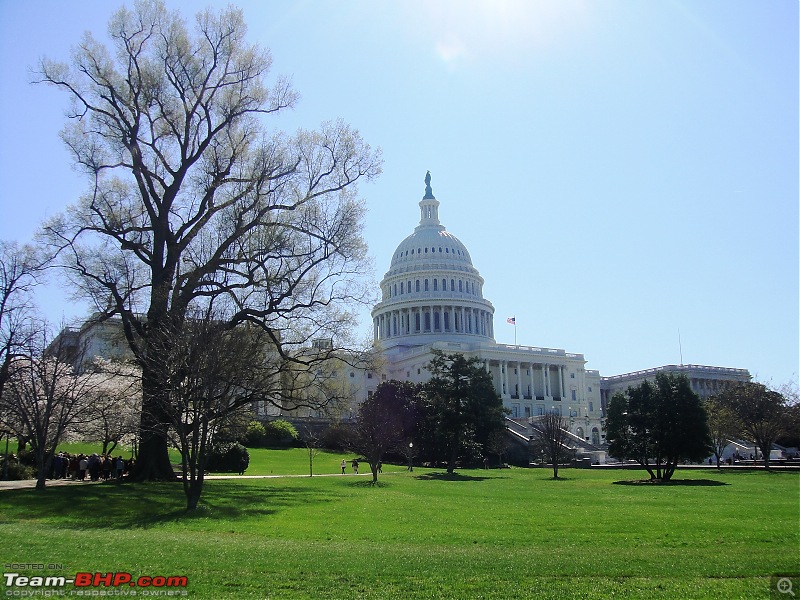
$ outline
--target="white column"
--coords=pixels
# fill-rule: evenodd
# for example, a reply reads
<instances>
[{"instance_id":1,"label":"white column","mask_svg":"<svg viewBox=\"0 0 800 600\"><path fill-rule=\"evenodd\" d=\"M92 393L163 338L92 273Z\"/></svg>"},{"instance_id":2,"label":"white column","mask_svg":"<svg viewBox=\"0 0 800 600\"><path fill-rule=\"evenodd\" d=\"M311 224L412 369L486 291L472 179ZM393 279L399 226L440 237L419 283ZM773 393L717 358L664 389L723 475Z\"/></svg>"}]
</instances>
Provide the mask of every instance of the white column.
<instances>
[{"instance_id":1,"label":"white column","mask_svg":"<svg viewBox=\"0 0 800 600\"><path fill-rule=\"evenodd\" d=\"M560 373L560 377L561 393L562 399L566 399L565 376L565 366L561 365L559 368Z\"/></svg>"},{"instance_id":2,"label":"white column","mask_svg":"<svg viewBox=\"0 0 800 600\"><path fill-rule=\"evenodd\" d=\"M530 385L531 393L530 393L532 401L535 401L536 397L534 378L534 364L530 362L530 369L529 373L530 379Z\"/></svg>"},{"instance_id":3,"label":"white column","mask_svg":"<svg viewBox=\"0 0 800 600\"><path fill-rule=\"evenodd\" d=\"M550 395L547 391L547 365L544 363L542 363L542 396L546 397Z\"/></svg>"}]
</instances>

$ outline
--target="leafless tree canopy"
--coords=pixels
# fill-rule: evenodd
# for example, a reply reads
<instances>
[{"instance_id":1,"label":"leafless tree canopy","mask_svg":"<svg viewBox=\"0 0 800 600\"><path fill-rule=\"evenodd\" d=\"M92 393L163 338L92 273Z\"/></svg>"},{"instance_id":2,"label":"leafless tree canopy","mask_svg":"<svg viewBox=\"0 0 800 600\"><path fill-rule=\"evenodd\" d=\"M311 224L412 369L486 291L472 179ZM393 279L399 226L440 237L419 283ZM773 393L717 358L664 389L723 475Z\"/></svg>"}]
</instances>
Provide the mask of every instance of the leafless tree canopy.
<instances>
[{"instance_id":1,"label":"leafless tree canopy","mask_svg":"<svg viewBox=\"0 0 800 600\"><path fill-rule=\"evenodd\" d=\"M23 353L31 340L33 330L31 326L32 308L30 295L40 269L40 261L33 249L27 246L20 247L15 243L0 241L0 399L2 397L12 358L17 354Z\"/></svg>"},{"instance_id":2,"label":"leafless tree canopy","mask_svg":"<svg viewBox=\"0 0 800 600\"><path fill-rule=\"evenodd\" d=\"M103 315L121 314L128 342L142 365L145 405L162 388L150 363L155 345L163 348L165 331L183 322L189 310L224 300L228 329L246 323L261 327L284 360L297 360L296 350L318 336L344 341L353 321L352 304L367 299L368 258L361 234L363 208L354 184L380 174L380 158L351 127L341 122L324 123L317 131L298 131L294 136L265 130L265 117L294 105L298 97L285 78L266 83L271 64L270 53L246 41L246 28L240 10L198 13L193 28L156 0L118 11L109 24L110 48L88 33L74 51L70 65L43 59L37 80L64 90L72 102L62 137L77 164L91 180L90 190L81 200L45 225L44 238L83 296L90 298ZM143 439L144 463L150 461L147 441ZM164 442L158 442L160 456L165 457Z\"/></svg>"},{"instance_id":3,"label":"leafless tree canopy","mask_svg":"<svg viewBox=\"0 0 800 600\"><path fill-rule=\"evenodd\" d=\"M553 411L536 418L532 423L533 437L532 435L533 447L543 451L546 459L553 464L553 478L558 478L559 462L565 459L571 452L567 445L569 441L568 422L559 414Z\"/></svg>"},{"instance_id":4,"label":"leafless tree canopy","mask_svg":"<svg viewBox=\"0 0 800 600\"><path fill-rule=\"evenodd\" d=\"M756 382L742 382L721 392L716 399L719 404L729 410L738 423L739 429L745 437L749 438L761 451L765 467L770 468L770 454L773 442L784 432L789 422L789 414L787 410L787 400L781 392L773 389L764 384Z\"/></svg>"}]
</instances>

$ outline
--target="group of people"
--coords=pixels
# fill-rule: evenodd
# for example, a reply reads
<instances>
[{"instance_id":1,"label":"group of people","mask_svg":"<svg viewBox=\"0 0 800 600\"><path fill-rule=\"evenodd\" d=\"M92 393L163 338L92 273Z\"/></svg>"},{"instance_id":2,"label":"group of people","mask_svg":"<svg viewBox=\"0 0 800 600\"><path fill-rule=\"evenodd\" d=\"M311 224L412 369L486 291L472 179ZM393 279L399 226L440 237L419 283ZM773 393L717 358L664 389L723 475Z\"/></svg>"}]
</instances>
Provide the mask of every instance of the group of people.
<instances>
[{"instance_id":1,"label":"group of people","mask_svg":"<svg viewBox=\"0 0 800 600\"><path fill-rule=\"evenodd\" d=\"M356 459L351 459L351 464L354 474L359 475L359 461ZM340 464L342 474L346 474L347 461L343 458ZM382 464L380 461L377 465L377 469L378 473L382 473Z\"/></svg>"},{"instance_id":2,"label":"group of people","mask_svg":"<svg viewBox=\"0 0 800 600\"><path fill-rule=\"evenodd\" d=\"M51 479L68 479L84 481L88 479L92 481L102 480L107 481L113 479L121 480L124 474L128 473L133 465L134 459L126 460L121 456L115 458L110 455L94 453L90 455L80 454L71 454L67 452L60 452L53 457L50 476Z\"/></svg>"}]
</instances>

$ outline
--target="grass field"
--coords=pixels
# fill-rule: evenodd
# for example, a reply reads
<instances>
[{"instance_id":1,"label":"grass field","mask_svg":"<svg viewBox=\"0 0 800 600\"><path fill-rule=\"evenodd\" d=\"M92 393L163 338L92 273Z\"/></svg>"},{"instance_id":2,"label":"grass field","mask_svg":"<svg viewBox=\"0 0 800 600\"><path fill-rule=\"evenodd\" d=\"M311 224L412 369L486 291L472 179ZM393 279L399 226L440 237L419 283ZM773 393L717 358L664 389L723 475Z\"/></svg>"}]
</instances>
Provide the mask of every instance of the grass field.
<instances>
[{"instance_id":1,"label":"grass field","mask_svg":"<svg viewBox=\"0 0 800 600\"><path fill-rule=\"evenodd\" d=\"M644 476L638 471L563 470L564 481L550 481L548 470L526 469L461 471L451 478L436 470L394 468L373 488L366 476L209 480L198 514L186 515L180 486L171 484L69 485L44 491L18 490L0 492L0 551L4 563L57 563L64 566L60 573L126 571L136 575L187 575L189 597L209 598L768 598L771 574L799 572L800 475L793 473L679 471L675 477L687 480L676 485L626 485L617 482ZM307 472L307 453L301 451L263 452L263 464L302 465L298 473ZM336 473L340 454L315 458L315 473L328 460Z\"/></svg>"},{"instance_id":2,"label":"grass field","mask_svg":"<svg viewBox=\"0 0 800 600\"><path fill-rule=\"evenodd\" d=\"M274 450L249 448L250 462L245 475L270 475L309 474L309 454L307 448L291 448L283 450ZM341 473L340 464L342 459L348 461L347 471L351 472L350 459L357 457L351 453L331 452L323 450L316 450L313 459L313 469L315 474L330 474ZM59 445L58 449L73 454L85 454L100 453L102 449L100 445L89 443L72 443ZM121 455L126 458L131 456L131 449L118 446L112 454L116 456ZM171 449L170 454L172 462L177 465L181 462L180 454L176 449ZM384 471L394 471L405 470L405 466L391 465L386 465ZM370 470L368 464L363 463L360 472L364 472Z\"/></svg>"}]
</instances>

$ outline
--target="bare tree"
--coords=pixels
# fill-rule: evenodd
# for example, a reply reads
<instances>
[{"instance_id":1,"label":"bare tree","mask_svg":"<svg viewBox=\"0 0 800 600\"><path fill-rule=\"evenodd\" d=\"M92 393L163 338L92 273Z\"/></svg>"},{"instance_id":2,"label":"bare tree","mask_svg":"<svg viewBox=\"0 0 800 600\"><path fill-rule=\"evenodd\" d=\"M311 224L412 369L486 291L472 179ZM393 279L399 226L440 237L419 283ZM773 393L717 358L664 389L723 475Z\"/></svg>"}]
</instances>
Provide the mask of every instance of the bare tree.
<instances>
[{"instance_id":1,"label":"bare tree","mask_svg":"<svg viewBox=\"0 0 800 600\"><path fill-rule=\"evenodd\" d=\"M415 409L420 391L419 386L411 382L389 381L380 384L374 393L359 406L351 441L352 449L364 455L370 466L374 485L378 480L379 466L382 462L385 452L392 450L400 450L404 442L413 431L416 424Z\"/></svg>"},{"instance_id":2,"label":"bare tree","mask_svg":"<svg viewBox=\"0 0 800 600\"><path fill-rule=\"evenodd\" d=\"M307 450L309 462L309 477L313 477L314 464L314 460L322 446L322 442L318 431L314 428L308 425L305 425L300 427L300 436L299 436Z\"/></svg>"},{"instance_id":3,"label":"bare tree","mask_svg":"<svg viewBox=\"0 0 800 600\"><path fill-rule=\"evenodd\" d=\"M272 392L280 389L280 368L282 363L274 352L268 335L258 327L229 328L225 320L218 318L218 313L209 308L204 314L195 313L171 339L169 344L158 353L162 379L167 382L168 388L164 405L159 408L159 414L167 419L182 459L182 479L188 510L196 509L203 490L205 470L215 436L219 430L238 409L271 396Z\"/></svg>"},{"instance_id":4,"label":"bare tree","mask_svg":"<svg viewBox=\"0 0 800 600\"><path fill-rule=\"evenodd\" d=\"M32 289L36 284L36 277L40 270L40 262L32 248L27 246L22 247L12 242L0 241L0 400L8 377L12 358L17 354L23 352L33 331L31 318L33 310L30 294Z\"/></svg>"},{"instance_id":5,"label":"bare tree","mask_svg":"<svg viewBox=\"0 0 800 600\"><path fill-rule=\"evenodd\" d=\"M726 389L717 396L719 402L728 408L738 421L743 434L749 437L761 451L765 468L769 468L772 445L778 436L784 431L787 424L786 398L778 391L771 389L764 384L755 382L742 382Z\"/></svg>"},{"instance_id":6,"label":"bare tree","mask_svg":"<svg viewBox=\"0 0 800 600\"><path fill-rule=\"evenodd\" d=\"M730 443L740 432L740 425L737 418L726 403L716 397L712 397L705 401L705 407L708 419L709 432L711 437L711 441L716 461L717 468L720 468L720 463L724 450Z\"/></svg>"},{"instance_id":7,"label":"bare tree","mask_svg":"<svg viewBox=\"0 0 800 600\"><path fill-rule=\"evenodd\" d=\"M499 465L503 466L503 455L508 451L510 444L505 428L495 430L490 434L488 439L487 450L498 456Z\"/></svg>"},{"instance_id":8,"label":"bare tree","mask_svg":"<svg viewBox=\"0 0 800 600\"><path fill-rule=\"evenodd\" d=\"M266 85L271 59L267 51L247 42L242 12L233 8L198 13L193 31L159 0L146 0L116 13L109 25L110 49L87 34L74 51L71 66L43 59L37 79L65 91L72 102L62 139L92 184L77 204L45 225L43 236L81 291L107 317L120 314L128 342L142 369L143 406L138 466L140 479L174 478L166 451L171 405L157 354L170 351L171 334L180 330L189 312L211 298L224 298L236 309L226 316L228 329L245 323L261 328L283 360L310 363L325 357L298 357L296 352L314 338L325 337L346 345L353 317L352 304L367 299L369 263L361 235L363 210L356 191L357 181L379 175L381 159L354 130L342 122L324 123L318 131L299 131L293 136L266 132L263 118L294 105L298 97L285 78Z\"/></svg>"},{"instance_id":9,"label":"bare tree","mask_svg":"<svg viewBox=\"0 0 800 600\"><path fill-rule=\"evenodd\" d=\"M44 489L54 452L68 428L85 417L85 401L104 378L93 373L77 374L72 365L63 358L67 351L61 335L50 342L47 326L43 325L36 328L36 334L29 336L25 355L15 355L10 362L7 386L2 400L3 411L11 416L9 423L18 425L15 434L29 440L36 459L37 475L36 489Z\"/></svg>"},{"instance_id":10,"label":"bare tree","mask_svg":"<svg viewBox=\"0 0 800 600\"><path fill-rule=\"evenodd\" d=\"M554 411L550 411L532 420L532 439L533 447L539 449L543 452L545 460L551 462L553 470L553 478L558 480L559 463L571 454L571 449L566 445L569 440L568 423L562 416Z\"/></svg>"}]
</instances>

